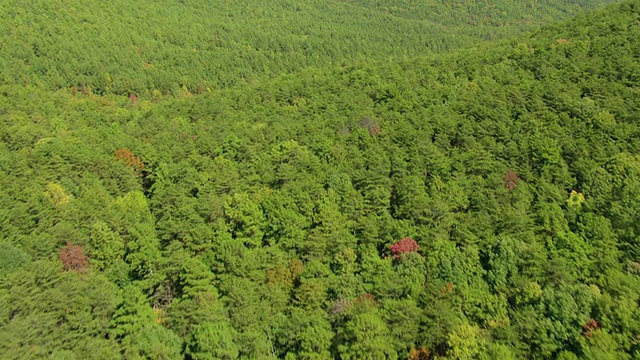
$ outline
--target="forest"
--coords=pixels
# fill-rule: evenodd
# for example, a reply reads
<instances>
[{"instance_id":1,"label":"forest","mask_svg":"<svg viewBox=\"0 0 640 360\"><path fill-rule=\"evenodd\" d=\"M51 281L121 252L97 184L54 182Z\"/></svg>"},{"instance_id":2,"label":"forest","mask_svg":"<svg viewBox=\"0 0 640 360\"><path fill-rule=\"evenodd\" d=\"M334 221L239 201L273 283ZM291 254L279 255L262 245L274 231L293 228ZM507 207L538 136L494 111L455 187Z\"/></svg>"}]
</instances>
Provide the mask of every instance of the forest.
<instances>
[{"instance_id":1,"label":"forest","mask_svg":"<svg viewBox=\"0 0 640 360\"><path fill-rule=\"evenodd\" d=\"M435 360L490 359L640 359L640 1L528 1L326 0L257 2L252 0L30 1L0 0L0 355L1 359L381 359Z\"/></svg>"},{"instance_id":2,"label":"forest","mask_svg":"<svg viewBox=\"0 0 640 360\"><path fill-rule=\"evenodd\" d=\"M228 87L265 77L269 79L310 67L320 67L357 61L403 59L472 46L480 41L503 39L535 29L542 24L568 18L582 11L608 3L613 0L530 1L494 0L489 1L379 0L283 0L267 1L245 0L139 0L134 2L122 0L69 0L62 1L40 0L0 0L0 70L0 84L20 84L55 90L74 87L91 89L93 93L146 96L179 93L182 89L195 93Z\"/></svg>"}]
</instances>

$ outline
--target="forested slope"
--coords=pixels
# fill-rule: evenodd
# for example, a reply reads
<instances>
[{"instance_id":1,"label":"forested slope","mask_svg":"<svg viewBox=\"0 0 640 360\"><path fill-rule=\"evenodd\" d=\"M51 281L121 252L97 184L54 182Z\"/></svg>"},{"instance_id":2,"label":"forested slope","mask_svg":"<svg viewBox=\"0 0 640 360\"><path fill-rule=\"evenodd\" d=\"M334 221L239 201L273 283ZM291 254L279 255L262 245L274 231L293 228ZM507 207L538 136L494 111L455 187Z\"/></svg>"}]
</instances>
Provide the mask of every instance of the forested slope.
<instances>
[{"instance_id":1,"label":"forested slope","mask_svg":"<svg viewBox=\"0 0 640 360\"><path fill-rule=\"evenodd\" d=\"M9 84L0 85L0 308L0 358L12 358L295 359L542 359L638 359L640 355L640 102L640 1L633 0L610 6L500 45L485 45L455 53L390 62L372 60L321 67L196 95L184 92L172 97L140 98Z\"/></svg>"},{"instance_id":2,"label":"forested slope","mask_svg":"<svg viewBox=\"0 0 640 360\"><path fill-rule=\"evenodd\" d=\"M178 92L182 89L195 93L228 86L261 77L287 73L310 66L323 66L328 63L339 63L345 59L383 59L420 55L473 45L480 40L501 38L536 28L542 23L564 19L580 11L611 2L611 0L543 1L516 3L506 0L488 2L450 1L334 1L322 0L302 1L284 0L268 1L146 0L132 1L74 0L61 1L38 0L30 1L0 0L0 53L1 83L35 85L54 90L73 87L85 92L148 95L152 93Z\"/></svg>"}]
</instances>

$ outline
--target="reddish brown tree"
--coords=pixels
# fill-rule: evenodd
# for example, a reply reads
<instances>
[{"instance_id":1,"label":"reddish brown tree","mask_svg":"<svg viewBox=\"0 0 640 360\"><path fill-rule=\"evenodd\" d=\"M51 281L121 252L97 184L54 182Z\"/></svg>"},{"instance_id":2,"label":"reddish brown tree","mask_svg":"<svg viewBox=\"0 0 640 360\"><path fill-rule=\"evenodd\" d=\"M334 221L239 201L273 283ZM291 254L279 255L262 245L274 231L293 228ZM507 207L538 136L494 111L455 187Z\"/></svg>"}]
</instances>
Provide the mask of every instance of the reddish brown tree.
<instances>
[{"instance_id":1,"label":"reddish brown tree","mask_svg":"<svg viewBox=\"0 0 640 360\"><path fill-rule=\"evenodd\" d=\"M60 252L60 259L63 264L65 270L67 271L71 270L75 271L79 271L87 267L88 263L88 258L84 254L82 247L68 242L65 247L62 248Z\"/></svg>"},{"instance_id":2,"label":"reddish brown tree","mask_svg":"<svg viewBox=\"0 0 640 360\"><path fill-rule=\"evenodd\" d=\"M370 136L374 137L380 134L381 132L381 125L378 123L376 123L369 127L368 128L368 129Z\"/></svg>"},{"instance_id":3,"label":"reddish brown tree","mask_svg":"<svg viewBox=\"0 0 640 360\"><path fill-rule=\"evenodd\" d=\"M503 180L504 180L504 185L507 190L510 191L516 188L521 180L521 179L513 170L509 170L506 174Z\"/></svg>"},{"instance_id":4,"label":"reddish brown tree","mask_svg":"<svg viewBox=\"0 0 640 360\"><path fill-rule=\"evenodd\" d=\"M375 307L377 306L377 302L374 296L370 293L364 293L355 299L355 304L360 305L366 307Z\"/></svg>"},{"instance_id":5,"label":"reddish brown tree","mask_svg":"<svg viewBox=\"0 0 640 360\"><path fill-rule=\"evenodd\" d=\"M417 252L419 249L419 245L412 239L407 237L390 246L390 250L395 259L399 258L401 254L404 254L412 252Z\"/></svg>"},{"instance_id":6,"label":"reddish brown tree","mask_svg":"<svg viewBox=\"0 0 640 360\"><path fill-rule=\"evenodd\" d=\"M448 282L441 291L440 295L441 294L443 296L453 293L454 289L454 285L452 282Z\"/></svg>"},{"instance_id":7,"label":"reddish brown tree","mask_svg":"<svg viewBox=\"0 0 640 360\"><path fill-rule=\"evenodd\" d=\"M358 122L359 126L367 129L371 137L375 137L381 133L381 125L373 120L372 118L368 117L364 117Z\"/></svg>"},{"instance_id":8,"label":"reddish brown tree","mask_svg":"<svg viewBox=\"0 0 640 360\"><path fill-rule=\"evenodd\" d=\"M428 360L432 358L432 355L430 351L424 347L417 349L413 347L411 347L408 359L411 360Z\"/></svg>"}]
</instances>

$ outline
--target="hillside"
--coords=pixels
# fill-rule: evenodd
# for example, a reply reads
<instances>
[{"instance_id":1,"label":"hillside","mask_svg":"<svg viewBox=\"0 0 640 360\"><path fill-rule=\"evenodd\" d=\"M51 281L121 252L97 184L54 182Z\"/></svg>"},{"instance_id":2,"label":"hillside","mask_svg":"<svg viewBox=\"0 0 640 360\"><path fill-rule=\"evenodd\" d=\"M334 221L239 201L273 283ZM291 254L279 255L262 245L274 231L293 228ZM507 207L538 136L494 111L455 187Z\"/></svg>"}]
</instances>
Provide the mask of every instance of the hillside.
<instances>
[{"instance_id":1,"label":"hillside","mask_svg":"<svg viewBox=\"0 0 640 360\"><path fill-rule=\"evenodd\" d=\"M565 2L539 1L519 6L508 0L488 2L446 1L330 1L326 0L298 1L287 0L267 1L142 0L133 2L120 0L105 2L100 0L55 2L42 0L28 1L0 0L0 67L2 71L1 84L30 84L48 89L75 88L83 92L148 95L179 92L183 89L195 93L295 71L311 66L323 66L349 59L381 59L410 57L469 46L486 39L497 39L537 28L540 24L565 19L583 10L607 3L612 0L585 0Z\"/></svg>"},{"instance_id":2,"label":"hillside","mask_svg":"<svg viewBox=\"0 0 640 360\"><path fill-rule=\"evenodd\" d=\"M173 96L134 96L77 91L11 83L0 85L0 301L0 359L132 359L636 359L640 357L640 103L640 0L631 0L602 8L497 44L485 44L445 54L338 62L195 94L181 90ZM347 5L387 14L401 11L388 2L351 2Z\"/></svg>"}]
</instances>

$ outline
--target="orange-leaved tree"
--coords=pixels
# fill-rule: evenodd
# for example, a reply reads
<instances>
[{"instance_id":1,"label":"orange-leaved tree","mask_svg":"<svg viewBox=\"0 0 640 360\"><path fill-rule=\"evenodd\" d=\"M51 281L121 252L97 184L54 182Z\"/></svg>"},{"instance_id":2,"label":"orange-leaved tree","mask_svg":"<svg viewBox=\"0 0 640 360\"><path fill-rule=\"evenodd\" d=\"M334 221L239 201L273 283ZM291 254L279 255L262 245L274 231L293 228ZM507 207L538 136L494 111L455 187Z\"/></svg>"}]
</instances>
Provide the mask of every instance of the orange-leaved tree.
<instances>
[{"instance_id":1,"label":"orange-leaved tree","mask_svg":"<svg viewBox=\"0 0 640 360\"><path fill-rule=\"evenodd\" d=\"M132 169L137 176L141 176L142 172L145 167L144 163L141 161L140 157L134 155L129 149L125 148L121 148L116 150L114 154L116 160L125 162L124 163Z\"/></svg>"}]
</instances>

